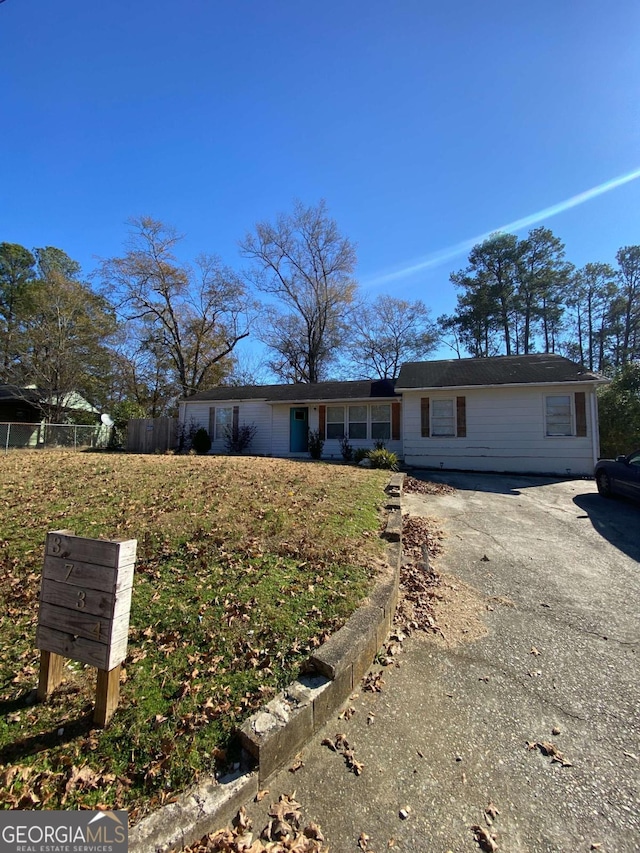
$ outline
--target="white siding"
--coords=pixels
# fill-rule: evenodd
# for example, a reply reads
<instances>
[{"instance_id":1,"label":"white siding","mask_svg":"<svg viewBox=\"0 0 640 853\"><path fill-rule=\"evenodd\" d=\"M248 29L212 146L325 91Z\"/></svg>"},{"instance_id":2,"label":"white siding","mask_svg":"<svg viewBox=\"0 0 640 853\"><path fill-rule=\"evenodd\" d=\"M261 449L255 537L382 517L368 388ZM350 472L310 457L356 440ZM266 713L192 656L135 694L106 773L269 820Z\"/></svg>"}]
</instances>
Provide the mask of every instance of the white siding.
<instances>
[{"instance_id":1,"label":"white siding","mask_svg":"<svg viewBox=\"0 0 640 853\"><path fill-rule=\"evenodd\" d=\"M263 401L214 401L195 401L191 403L187 401L180 404L180 423L186 423L187 429L192 421L197 428L204 427L209 433L210 421L210 409L218 406L228 408L237 405L239 409L239 424L256 425L257 431L252 443L247 453L257 455L272 455L272 446L271 407ZM219 437L214 440L212 435L212 453L226 453L223 437Z\"/></svg>"},{"instance_id":2,"label":"white siding","mask_svg":"<svg viewBox=\"0 0 640 853\"><path fill-rule=\"evenodd\" d=\"M532 473L556 474L564 476L591 475L594 464L594 443L591 398L594 390L577 385L555 385L542 388L488 388L403 392L403 414L404 456L407 464L421 467ZM545 432L545 396L549 394L573 394L577 391L586 391L587 437L546 437ZM421 398L427 397L432 400L463 396L466 400L466 438L421 438Z\"/></svg>"}]
</instances>

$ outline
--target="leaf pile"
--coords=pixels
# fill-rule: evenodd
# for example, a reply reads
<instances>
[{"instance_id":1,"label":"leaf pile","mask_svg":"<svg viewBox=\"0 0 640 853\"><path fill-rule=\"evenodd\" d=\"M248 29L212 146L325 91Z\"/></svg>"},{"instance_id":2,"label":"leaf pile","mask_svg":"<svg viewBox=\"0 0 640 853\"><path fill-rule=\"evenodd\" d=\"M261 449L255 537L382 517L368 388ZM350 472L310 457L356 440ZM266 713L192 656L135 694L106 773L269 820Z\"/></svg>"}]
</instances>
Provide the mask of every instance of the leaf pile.
<instances>
[{"instance_id":1,"label":"leaf pile","mask_svg":"<svg viewBox=\"0 0 640 853\"><path fill-rule=\"evenodd\" d=\"M310 823L302 829L300 828L301 818L300 803L295 801L295 792L290 795L281 795L277 803L272 804L269 812L270 820L261 833L259 838L254 840L251 822L242 806L233 822L233 827L223 829L205 836L197 843L184 849L184 853L328 853L328 848L321 846L325 839L318 824Z\"/></svg>"},{"instance_id":2,"label":"leaf pile","mask_svg":"<svg viewBox=\"0 0 640 853\"><path fill-rule=\"evenodd\" d=\"M443 534L433 519L414 517L403 517L403 562L400 575L400 587L403 595L398 607L396 622L402 625L406 633L416 630L441 632L436 623L433 602L440 599L439 589L441 582L440 575L429 566L430 559L442 551Z\"/></svg>"},{"instance_id":3,"label":"leaf pile","mask_svg":"<svg viewBox=\"0 0 640 853\"><path fill-rule=\"evenodd\" d=\"M452 486L442 483L438 483L431 481L423 481L407 475L404 480L403 489L405 492L419 494L434 495L453 494L457 491Z\"/></svg>"},{"instance_id":4,"label":"leaf pile","mask_svg":"<svg viewBox=\"0 0 640 853\"><path fill-rule=\"evenodd\" d=\"M444 535L436 519L410 516L403 516L403 553L405 558L418 562L422 562L424 557L423 550L426 546L429 559L435 557L442 552Z\"/></svg>"},{"instance_id":5,"label":"leaf pile","mask_svg":"<svg viewBox=\"0 0 640 853\"><path fill-rule=\"evenodd\" d=\"M200 776L216 774L239 758L231 735L238 724L295 677L306 656L345 621L366 594L382 547L378 536L385 472L256 458L143 456L19 451L4 457L0 490L3 507L0 588L4 606L0 611L0 808L127 808L132 825L145 810L164 804ZM45 532L63 527L93 538L138 538L138 553L133 590L128 652L122 677L120 705L106 730L94 728L95 669L66 661L63 682L46 703L34 704L40 654L34 647Z\"/></svg>"}]
</instances>

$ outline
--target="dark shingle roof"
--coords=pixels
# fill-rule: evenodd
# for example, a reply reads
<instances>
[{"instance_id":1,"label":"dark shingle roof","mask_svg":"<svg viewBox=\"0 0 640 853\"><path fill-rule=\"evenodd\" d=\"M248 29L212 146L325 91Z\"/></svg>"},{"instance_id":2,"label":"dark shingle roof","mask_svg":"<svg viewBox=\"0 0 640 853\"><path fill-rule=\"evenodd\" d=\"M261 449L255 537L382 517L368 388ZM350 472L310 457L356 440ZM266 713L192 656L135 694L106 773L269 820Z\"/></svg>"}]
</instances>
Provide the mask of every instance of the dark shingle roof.
<instances>
[{"instance_id":1,"label":"dark shingle roof","mask_svg":"<svg viewBox=\"0 0 640 853\"><path fill-rule=\"evenodd\" d=\"M41 393L34 389L23 388L13 385L0 385L0 400L4 401L9 400L14 401L38 403L41 398Z\"/></svg>"},{"instance_id":2,"label":"dark shingle roof","mask_svg":"<svg viewBox=\"0 0 640 853\"><path fill-rule=\"evenodd\" d=\"M388 398L396 396L394 389L394 383L390 380L360 380L343 382L339 381L308 384L302 383L278 385L238 386L217 387L208 391L204 391L182 400L184 401L218 401L265 400L269 402L296 402L351 399Z\"/></svg>"},{"instance_id":3,"label":"dark shingle roof","mask_svg":"<svg viewBox=\"0 0 640 853\"><path fill-rule=\"evenodd\" d=\"M500 356L484 358L459 359L425 362L412 362L403 364L396 385L397 390L406 389L524 384L603 381L603 377L561 356L553 354L534 354L515 356Z\"/></svg>"}]
</instances>

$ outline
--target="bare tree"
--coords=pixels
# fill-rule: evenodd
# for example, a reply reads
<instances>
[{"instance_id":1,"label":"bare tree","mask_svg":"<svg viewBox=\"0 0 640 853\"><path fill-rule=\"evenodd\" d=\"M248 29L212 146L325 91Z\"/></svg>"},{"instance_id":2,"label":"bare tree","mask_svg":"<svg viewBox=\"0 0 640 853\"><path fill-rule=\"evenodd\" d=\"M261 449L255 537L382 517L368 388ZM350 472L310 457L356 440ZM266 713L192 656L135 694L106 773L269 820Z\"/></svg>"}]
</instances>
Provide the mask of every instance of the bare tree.
<instances>
[{"instance_id":1,"label":"bare tree","mask_svg":"<svg viewBox=\"0 0 640 853\"><path fill-rule=\"evenodd\" d=\"M321 201L317 206L306 207L300 202L296 202L292 213L279 215L274 223L259 222L240 244L242 255L255 263L254 280L258 289L274 298L279 305L270 304L264 311L260 333L263 341L274 353L269 367L284 380L314 383L326 377L328 369L346 342L350 310L357 286L352 278L356 262L355 246L339 233L336 222L329 217L325 202Z\"/></svg>"},{"instance_id":2,"label":"bare tree","mask_svg":"<svg viewBox=\"0 0 640 853\"><path fill-rule=\"evenodd\" d=\"M354 312L353 323L355 338L352 350L352 360L369 375L374 375L382 379L396 379L403 362L418 360L425 357L434 350L437 342L436 325L431 321L429 310L423 302L418 300L412 302L387 295L381 295L370 305L361 307Z\"/></svg>"},{"instance_id":3,"label":"bare tree","mask_svg":"<svg viewBox=\"0 0 640 853\"><path fill-rule=\"evenodd\" d=\"M130 221L132 229L123 256L102 261L99 274L122 317L130 326L135 350L145 349L147 353L168 357L173 381L178 392L185 397L218 383L230 366L229 357L239 341L247 337L249 333L251 302L244 283L238 274L224 265L217 256L204 254L196 258L194 267L178 261L174 253L175 246L182 238L174 229L151 217L141 217Z\"/></svg>"}]
</instances>

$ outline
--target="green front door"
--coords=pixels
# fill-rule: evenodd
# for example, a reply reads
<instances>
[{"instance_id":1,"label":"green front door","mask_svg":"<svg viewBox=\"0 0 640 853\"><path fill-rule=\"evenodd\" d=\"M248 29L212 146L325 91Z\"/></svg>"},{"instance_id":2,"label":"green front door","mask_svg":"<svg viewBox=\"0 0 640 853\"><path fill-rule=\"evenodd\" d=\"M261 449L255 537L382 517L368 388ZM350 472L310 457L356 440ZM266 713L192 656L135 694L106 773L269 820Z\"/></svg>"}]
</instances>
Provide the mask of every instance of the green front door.
<instances>
[{"instance_id":1,"label":"green front door","mask_svg":"<svg viewBox=\"0 0 640 853\"><path fill-rule=\"evenodd\" d=\"M308 451L308 407L292 407L290 410L290 452L295 453L302 453Z\"/></svg>"}]
</instances>

